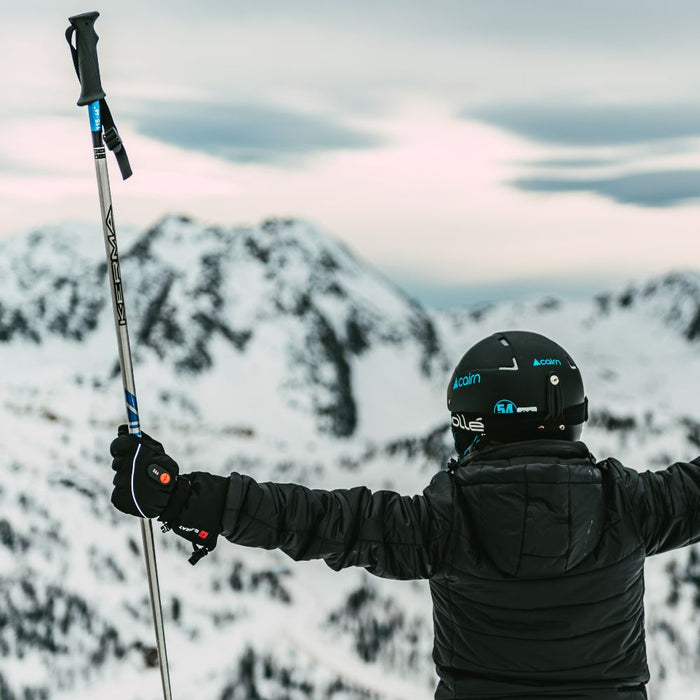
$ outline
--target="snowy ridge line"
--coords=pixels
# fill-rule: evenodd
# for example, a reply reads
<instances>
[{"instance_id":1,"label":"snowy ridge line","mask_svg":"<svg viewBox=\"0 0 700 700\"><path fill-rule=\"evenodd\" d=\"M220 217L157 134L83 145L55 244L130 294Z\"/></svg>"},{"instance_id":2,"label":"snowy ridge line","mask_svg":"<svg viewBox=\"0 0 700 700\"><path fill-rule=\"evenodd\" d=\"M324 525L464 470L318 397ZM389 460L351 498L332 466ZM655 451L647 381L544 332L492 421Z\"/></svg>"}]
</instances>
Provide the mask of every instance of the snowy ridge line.
<instances>
[{"instance_id":1,"label":"snowy ridge line","mask_svg":"<svg viewBox=\"0 0 700 700\"><path fill-rule=\"evenodd\" d=\"M518 300L442 313L420 308L328 236L301 221L274 220L257 227L208 227L188 219L167 216L146 233L135 232L122 260L132 320L145 430L164 443L184 472L201 469L224 474L236 468L261 480L300 481L313 488L387 487L407 495L421 492L452 447L444 394L452 366L473 342L499 329L524 328L550 336L569 349L582 372L594 419L583 436L595 456L615 456L631 467L661 467L697 456L700 418L693 387L700 372L697 338L690 332L700 304L698 273L676 273L609 293L609 301ZM113 344L113 321L103 301L106 291L97 258L81 256L75 231L55 227L8 242L0 259L0 361L11 370L0 376L0 448L7 477L0 484L0 594L22 603L16 627L44 635L21 654L12 643L2 661L3 693L18 698L47 689L49 700L141 700L158 697L159 677L144 662L142 648L152 643L141 557L130 519L111 508L109 444L123 418L123 400ZM427 639L406 648L406 635L431 620L429 593L421 588L377 581L362 572L331 572L323 563L293 564L280 554L237 548L223 541L198 568L186 564L187 543L156 532L175 695L179 698L221 698L231 681L247 648L256 650L256 679L260 682L269 655L282 681L298 648L302 665L293 699L326 700L331 675L350 685L331 697L414 698L427 682L430 665L404 663ZM695 697L700 681L697 629L700 619L699 547L650 559L647 565L648 646L655 700ZM357 629L325 624L360 587L382 592L361 610L364 632L398 614L406 621L389 644L373 638L378 660L366 663L355 646ZM287 604L274 579L281 562L293 573L294 594ZM58 582L62 592L54 603L43 592ZM242 588L236 581L236 563L245 564ZM77 278L65 278L66 263L73 263ZM101 650L100 663L91 663L89 650ZM52 690L60 676L67 687Z\"/></svg>"},{"instance_id":2,"label":"snowy ridge line","mask_svg":"<svg viewBox=\"0 0 700 700\"><path fill-rule=\"evenodd\" d=\"M299 612L292 625L286 626L281 635L289 641L292 647L299 649L317 664L326 668L353 687L372 693L385 700L431 700L434 692L424 688L423 683L406 682L400 677L391 677L385 668L362 661L357 656L342 648L336 651L331 658L327 652L331 641L322 631L312 630L316 633L309 633L309 614ZM302 610L317 610L318 600L324 596L314 585L295 585L294 590L294 597L303 601Z\"/></svg>"},{"instance_id":3,"label":"snowy ridge line","mask_svg":"<svg viewBox=\"0 0 700 700\"><path fill-rule=\"evenodd\" d=\"M427 690L417 690L416 685L410 682L405 682L398 678L387 679L386 671L373 665L364 663L356 657L344 651L335 651L333 657L328 656L328 647L321 638L313 640L311 635L301 634L299 625L295 625L293 629L284 632L283 637L287 639L293 647L299 649L319 666L326 668L339 678L354 688L371 693L385 700L405 700L409 698L413 700L431 700L434 692Z\"/></svg>"}]
</instances>

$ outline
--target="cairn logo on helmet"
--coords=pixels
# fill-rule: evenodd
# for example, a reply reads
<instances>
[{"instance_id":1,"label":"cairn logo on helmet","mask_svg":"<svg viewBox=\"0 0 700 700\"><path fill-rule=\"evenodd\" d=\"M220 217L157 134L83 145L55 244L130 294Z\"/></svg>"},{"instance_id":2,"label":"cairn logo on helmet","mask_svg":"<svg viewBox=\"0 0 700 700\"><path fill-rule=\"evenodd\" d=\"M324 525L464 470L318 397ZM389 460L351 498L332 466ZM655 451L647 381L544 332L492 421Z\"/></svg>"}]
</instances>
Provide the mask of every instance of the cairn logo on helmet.
<instances>
[{"instance_id":1,"label":"cairn logo on helmet","mask_svg":"<svg viewBox=\"0 0 700 700\"><path fill-rule=\"evenodd\" d=\"M543 359L534 359L532 367L539 366L561 366L562 362L558 359L554 358L547 358Z\"/></svg>"},{"instance_id":2,"label":"cairn logo on helmet","mask_svg":"<svg viewBox=\"0 0 700 700\"><path fill-rule=\"evenodd\" d=\"M479 373L469 373L469 374L458 377L455 378L453 385L453 390L464 387L469 386L473 384L481 384L481 377Z\"/></svg>"}]
</instances>

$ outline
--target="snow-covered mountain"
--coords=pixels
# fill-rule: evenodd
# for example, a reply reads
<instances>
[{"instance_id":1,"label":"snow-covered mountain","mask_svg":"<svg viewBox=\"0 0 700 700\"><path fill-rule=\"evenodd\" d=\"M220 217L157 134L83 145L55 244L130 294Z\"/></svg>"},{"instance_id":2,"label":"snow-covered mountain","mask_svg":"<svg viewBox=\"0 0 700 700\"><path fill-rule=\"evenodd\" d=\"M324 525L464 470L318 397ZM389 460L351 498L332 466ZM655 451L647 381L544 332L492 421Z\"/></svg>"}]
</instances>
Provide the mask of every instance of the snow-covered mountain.
<instances>
[{"instance_id":1,"label":"snow-covered mountain","mask_svg":"<svg viewBox=\"0 0 700 700\"><path fill-rule=\"evenodd\" d=\"M203 469L225 474L236 468L260 479L298 481L317 487L370 486L417 494L450 455L444 394L450 370L470 343L501 328L524 328L548 334L568 348L582 369L593 410L585 439L599 458L613 453L631 466L655 468L695 456L700 445L700 420L693 390L699 375L700 274L686 272L646 281L577 302L543 298L436 313L422 308L335 241L302 221L270 220L257 227L212 227L171 215L146 232L120 231L122 266L143 428L161 439L184 471ZM124 416L101 232L90 225L45 228L0 244L0 417L4 426L0 442L0 698L87 698L154 699L160 697L159 673L153 666L151 618L136 522L111 509L108 445ZM353 569L336 574L318 562L295 564L279 553L236 548L225 541L195 569L187 563L188 544L172 535L156 534L174 696L179 699L330 698L431 698L433 689L431 602L424 582L385 582ZM655 698L699 697L700 552L690 549L648 561L648 640Z\"/></svg>"}]
</instances>

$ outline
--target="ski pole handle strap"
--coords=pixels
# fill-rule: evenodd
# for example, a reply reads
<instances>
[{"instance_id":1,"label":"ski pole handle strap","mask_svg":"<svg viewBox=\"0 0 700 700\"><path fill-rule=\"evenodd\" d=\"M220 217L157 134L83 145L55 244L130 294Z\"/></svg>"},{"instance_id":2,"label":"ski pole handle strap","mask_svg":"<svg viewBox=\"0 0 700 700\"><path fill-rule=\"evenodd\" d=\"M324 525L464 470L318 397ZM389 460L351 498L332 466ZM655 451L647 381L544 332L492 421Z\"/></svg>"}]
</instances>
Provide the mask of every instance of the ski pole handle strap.
<instances>
[{"instance_id":1,"label":"ski pole handle strap","mask_svg":"<svg viewBox=\"0 0 700 700\"><path fill-rule=\"evenodd\" d=\"M105 99L106 94L101 85L97 52L97 43L99 38L94 29L94 24L99 15L98 11L94 11L69 17L70 26L66 29L65 36L70 48L74 65L81 87L81 93L77 104L82 107L99 101L102 127L104 134L104 142L115 155L123 180L131 176L132 171L125 148Z\"/></svg>"},{"instance_id":2,"label":"ski pole handle strap","mask_svg":"<svg viewBox=\"0 0 700 700\"><path fill-rule=\"evenodd\" d=\"M70 25L66 31L66 38L70 46L74 64L81 86L81 93L77 105L84 106L104 98L105 93L101 85L97 52L98 36L95 31L94 24L99 15L98 11L94 11L73 16L69 18ZM75 46L72 40L75 35Z\"/></svg>"},{"instance_id":3,"label":"ski pole handle strap","mask_svg":"<svg viewBox=\"0 0 700 700\"><path fill-rule=\"evenodd\" d=\"M100 102L104 141L110 151L114 153L123 179L125 180L132 175L132 171L127 154L113 118L105 100L103 98Z\"/></svg>"}]
</instances>

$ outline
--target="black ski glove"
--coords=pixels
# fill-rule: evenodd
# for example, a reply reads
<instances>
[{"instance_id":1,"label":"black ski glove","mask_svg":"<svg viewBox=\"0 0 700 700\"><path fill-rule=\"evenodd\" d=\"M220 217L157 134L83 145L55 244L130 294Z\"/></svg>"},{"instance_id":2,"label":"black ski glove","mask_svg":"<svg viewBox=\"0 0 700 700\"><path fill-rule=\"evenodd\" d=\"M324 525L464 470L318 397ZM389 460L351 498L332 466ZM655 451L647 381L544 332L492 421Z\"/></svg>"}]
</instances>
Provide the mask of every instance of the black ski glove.
<instances>
[{"instance_id":1,"label":"black ski glove","mask_svg":"<svg viewBox=\"0 0 700 700\"><path fill-rule=\"evenodd\" d=\"M127 425L121 425L118 430L118 437L110 444L110 452L113 458L112 469L116 472L113 481L114 487L111 498L113 505L122 512L139 517L152 518L161 514L166 507L176 488L179 470L178 465L164 452L163 445L144 433L140 437L128 434Z\"/></svg>"},{"instance_id":2,"label":"black ski glove","mask_svg":"<svg viewBox=\"0 0 700 700\"><path fill-rule=\"evenodd\" d=\"M144 433L140 437L129 435L127 426L120 426L118 436L110 447L115 472L112 502L122 512L143 517L158 517L164 524L163 531L173 530L176 534L193 543L194 552L189 561L193 564L215 548L220 530L229 482L228 478L203 472L195 472L178 476L178 465L164 452L163 445Z\"/></svg>"}]
</instances>

